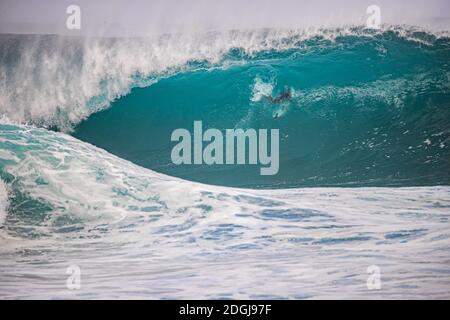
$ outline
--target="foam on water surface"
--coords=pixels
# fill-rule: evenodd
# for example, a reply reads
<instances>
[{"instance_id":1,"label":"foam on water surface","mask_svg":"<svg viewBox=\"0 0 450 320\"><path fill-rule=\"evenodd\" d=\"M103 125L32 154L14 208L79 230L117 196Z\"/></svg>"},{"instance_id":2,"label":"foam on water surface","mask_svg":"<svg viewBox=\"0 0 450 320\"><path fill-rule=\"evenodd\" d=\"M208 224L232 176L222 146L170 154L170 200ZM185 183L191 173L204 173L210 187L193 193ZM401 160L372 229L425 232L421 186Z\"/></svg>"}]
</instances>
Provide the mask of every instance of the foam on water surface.
<instances>
[{"instance_id":1,"label":"foam on water surface","mask_svg":"<svg viewBox=\"0 0 450 320\"><path fill-rule=\"evenodd\" d=\"M0 293L3 298L55 298L70 297L103 298L321 298L353 297L416 298L421 297L448 298L450 294L448 280L450 187L394 188L331 188L272 190L248 190L204 185L166 176L140 167L66 135L35 128L1 125L2 146L16 156L1 160L2 175L10 185L9 217L4 230L9 236L0 249L0 281L5 284ZM74 263L82 269L83 290L76 292L65 289L66 268ZM383 291L371 291L366 288L367 268L370 264L381 267ZM18 272L23 275L12 282L5 281Z\"/></svg>"}]
</instances>

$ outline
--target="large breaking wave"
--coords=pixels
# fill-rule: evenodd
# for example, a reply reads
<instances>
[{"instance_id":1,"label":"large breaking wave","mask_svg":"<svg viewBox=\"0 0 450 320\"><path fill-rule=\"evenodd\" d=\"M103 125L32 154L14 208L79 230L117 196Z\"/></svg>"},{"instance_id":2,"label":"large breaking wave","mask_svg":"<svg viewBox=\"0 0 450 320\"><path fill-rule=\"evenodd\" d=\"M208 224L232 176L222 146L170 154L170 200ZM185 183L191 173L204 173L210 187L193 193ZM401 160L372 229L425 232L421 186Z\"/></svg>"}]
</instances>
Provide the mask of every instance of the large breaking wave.
<instances>
[{"instance_id":1,"label":"large breaking wave","mask_svg":"<svg viewBox=\"0 0 450 320\"><path fill-rule=\"evenodd\" d=\"M88 298L319 298L353 297L416 298L420 297L449 298L448 282L450 193L448 185L449 40L447 34L435 34L412 28L389 27L377 32L351 27L331 30L287 31L265 30L189 35L168 35L151 39L110 39L1 35L0 40L0 196L0 296L6 298L36 297L41 298L81 297ZM175 178L144 168L151 152L140 149L151 139L156 145L162 132L187 123L202 115L214 126L253 127L272 124L275 110L261 99L263 94L276 94L283 85L290 85L296 94L276 125L287 129L286 141L302 142L300 151L320 145L300 167L295 147L288 149L284 168L292 168L278 181L266 184L255 181L249 184L252 188L308 185L298 172L307 172L310 178L329 172L325 177L346 185L345 175L336 174L333 168L344 168L352 180L372 180L365 162L375 159L378 181L386 181L390 171L410 172L406 184L401 176L396 182L402 188L325 188L262 190L239 189L207 185ZM83 271L83 290L74 293L65 289L66 267L74 263ZM378 265L383 273L383 290L375 292L366 289L367 266ZM191 84L198 100L190 99L186 84ZM302 141L296 133L310 132ZM208 175L194 170L192 177ZM385 166L389 156L394 167ZM314 179L315 187L325 180ZM81 140L92 142L110 153ZM120 146L132 146L130 153ZM404 188L424 184L431 186ZM246 177L241 171L235 177Z\"/></svg>"}]
</instances>

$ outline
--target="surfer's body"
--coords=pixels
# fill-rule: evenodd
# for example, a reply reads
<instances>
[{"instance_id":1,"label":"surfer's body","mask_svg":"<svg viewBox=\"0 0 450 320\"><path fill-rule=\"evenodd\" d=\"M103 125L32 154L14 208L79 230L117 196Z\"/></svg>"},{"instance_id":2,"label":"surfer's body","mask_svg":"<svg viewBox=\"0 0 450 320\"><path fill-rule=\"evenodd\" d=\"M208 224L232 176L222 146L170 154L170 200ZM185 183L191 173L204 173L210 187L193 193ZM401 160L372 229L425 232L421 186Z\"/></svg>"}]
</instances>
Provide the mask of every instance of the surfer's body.
<instances>
[{"instance_id":1,"label":"surfer's body","mask_svg":"<svg viewBox=\"0 0 450 320\"><path fill-rule=\"evenodd\" d=\"M265 96L270 102L275 104L282 103L288 101L290 101L292 98L291 88L286 88L281 94L276 97L269 96Z\"/></svg>"},{"instance_id":2,"label":"surfer's body","mask_svg":"<svg viewBox=\"0 0 450 320\"><path fill-rule=\"evenodd\" d=\"M282 93L275 97L269 96L266 95L265 98L270 102L274 104L282 104L285 102L289 102L292 98L292 93L290 88L286 87L285 86L285 90ZM280 117L281 115L279 111L278 111L273 115L273 119L276 119ZM283 106L283 110L285 107L286 106Z\"/></svg>"}]
</instances>

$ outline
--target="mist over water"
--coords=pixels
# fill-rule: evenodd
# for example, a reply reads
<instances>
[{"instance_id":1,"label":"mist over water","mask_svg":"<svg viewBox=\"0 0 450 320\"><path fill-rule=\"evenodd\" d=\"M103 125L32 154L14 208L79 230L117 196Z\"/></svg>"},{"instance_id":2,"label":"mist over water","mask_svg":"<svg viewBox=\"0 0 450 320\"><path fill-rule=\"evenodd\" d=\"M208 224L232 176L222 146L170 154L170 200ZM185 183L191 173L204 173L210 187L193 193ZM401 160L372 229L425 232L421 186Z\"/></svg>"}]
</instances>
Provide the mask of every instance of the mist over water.
<instances>
[{"instance_id":1,"label":"mist over water","mask_svg":"<svg viewBox=\"0 0 450 320\"><path fill-rule=\"evenodd\" d=\"M397 25L412 25L430 28L437 30L448 30L450 24L449 3L445 0L432 0L424 2L419 0L405 0L397 1L381 0L377 1L345 0L338 1L328 0L317 1L299 0L280 0L275 3L270 0L192 0L188 1L170 0L138 0L128 3L118 0L104 2L98 1L81 0L76 3L82 9L83 23L81 30L69 31L66 27L66 8L73 3L68 0L57 1L45 0L7 0L0 3L0 30L4 33L27 33L105 36L119 36L138 37L168 33L195 33L213 31L244 30L263 28L291 29L312 27L329 28L341 27L345 25L365 25L367 17L366 10L369 5L377 5L382 9L382 23Z\"/></svg>"}]
</instances>

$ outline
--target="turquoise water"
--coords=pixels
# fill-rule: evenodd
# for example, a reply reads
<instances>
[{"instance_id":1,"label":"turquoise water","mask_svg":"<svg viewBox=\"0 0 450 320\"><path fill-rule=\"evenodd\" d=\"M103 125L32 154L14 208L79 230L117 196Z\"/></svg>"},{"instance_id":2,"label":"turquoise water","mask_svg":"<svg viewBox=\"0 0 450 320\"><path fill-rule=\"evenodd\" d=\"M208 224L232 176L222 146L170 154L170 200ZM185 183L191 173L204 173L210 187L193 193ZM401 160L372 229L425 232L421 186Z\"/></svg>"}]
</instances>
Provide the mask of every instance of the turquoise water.
<instances>
[{"instance_id":1,"label":"turquoise water","mask_svg":"<svg viewBox=\"0 0 450 320\"><path fill-rule=\"evenodd\" d=\"M412 28L391 26L375 33L358 27L324 30L261 30L195 35L167 35L155 38L110 39L0 34L0 297L5 299L116 298L225 298L246 299L388 298L449 298L450 225L449 148L449 68L450 44L448 35ZM192 129L194 120L202 120L205 128L276 128L280 130L280 171L277 176L259 176L259 166L174 166L170 161L170 133L177 128ZM70 290L66 285L68 267L75 265L81 269L81 290ZM277 95L287 86L294 92L290 103L271 105L262 95ZM381 289L372 291L367 285L369 266L377 266L381 273Z\"/></svg>"},{"instance_id":2,"label":"turquoise water","mask_svg":"<svg viewBox=\"0 0 450 320\"><path fill-rule=\"evenodd\" d=\"M186 179L211 184L257 188L276 188L314 186L403 186L448 185L450 180L450 151L449 147L450 101L449 78L450 45L447 39L439 40L433 39L430 44L408 40L393 32L386 32L375 36L341 36L334 41L318 38L296 43L292 49L280 51L268 50L248 55L237 49L230 51L223 59L231 66L223 67L223 60L216 69L199 62L194 70L172 75L149 87L133 89L130 93L114 102L109 109L93 115L76 127L74 136L147 168ZM170 141L171 132L178 128L188 128L192 133L194 120L202 120L204 129L213 128L224 130L228 128L280 128L280 172L274 176L260 176L259 166L201 165L173 165L170 156L175 143ZM261 94L277 95L287 86L295 92L292 101L279 105L268 102Z\"/></svg>"}]
</instances>

